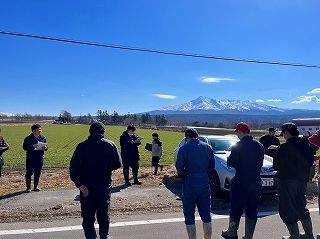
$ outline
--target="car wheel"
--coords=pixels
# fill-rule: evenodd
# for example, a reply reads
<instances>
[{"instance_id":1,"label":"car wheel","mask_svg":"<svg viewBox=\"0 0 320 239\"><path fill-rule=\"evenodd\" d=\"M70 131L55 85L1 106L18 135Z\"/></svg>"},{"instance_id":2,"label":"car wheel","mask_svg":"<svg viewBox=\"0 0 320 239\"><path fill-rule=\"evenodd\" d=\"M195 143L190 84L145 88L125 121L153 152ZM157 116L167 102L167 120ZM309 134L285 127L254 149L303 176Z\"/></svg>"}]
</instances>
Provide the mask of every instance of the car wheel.
<instances>
[{"instance_id":1,"label":"car wheel","mask_svg":"<svg viewBox=\"0 0 320 239\"><path fill-rule=\"evenodd\" d=\"M217 171L214 171L210 173L209 176L210 192L212 197L217 197L221 195L221 191L220 182L218 175L216 172Z\"/></svg>"}]
</instances>

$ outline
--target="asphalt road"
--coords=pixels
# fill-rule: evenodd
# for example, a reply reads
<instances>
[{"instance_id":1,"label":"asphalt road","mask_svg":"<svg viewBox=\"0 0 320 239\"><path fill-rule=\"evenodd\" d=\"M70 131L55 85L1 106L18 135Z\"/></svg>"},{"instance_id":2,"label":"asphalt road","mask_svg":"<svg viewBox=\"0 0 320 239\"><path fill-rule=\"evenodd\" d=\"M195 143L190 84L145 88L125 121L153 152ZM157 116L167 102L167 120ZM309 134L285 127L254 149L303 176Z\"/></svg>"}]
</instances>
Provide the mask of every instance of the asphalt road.
<instances>
[{"instance_id":1,"label":"asphalt road","mask_svg":"<svg viewBox=\"0 0 320 239\"><path fill-rule=\"evenodd\" d=\"M110 234L113 239L140 239L187 238L182 210L178 212L164 212L160 213L145 211L133 215L119 216L111 216ZM0 223L0 239L41 239L63 239L85 238L81 226L81 218L66 218L59 221L52 221L5 223ZM65 190L47 191L44 190L38 193L11 195L0 200L0 206L7 209L13 209L18 207L22 207L30 210L30 212L39 210L44 211L62 203L70 203L78 201L79 189L63 189ZM140 203L152 200L154 200L155 205L167 204L174 205L181 205L181 201L176 199L181 191L181 185L177 184L162 186L145 186L117 187L113 189L112 200L115 202L136 202ZM265 239L282 238L283 235L289 235L277 212L277 206L268 202L276 197L263 196L261 202L259 209L259 213L260 217L258 221L254 238ZM222 238L220 236L222 229L226 229L228 225L228 208L220 211L213 211L212 217L213 231L213 238ZM315 234L320 232L320 215L316 204L309 204L314 227ZM197 224L198 238L203 238L201 222L198 217ZM239 230L239 239L244 233L244 219L243 217Z\"/></svg>"},{"instance_id":2,"label":"asphalt road","mask_svg":"<svg viewBox=\"0 0 320 239\"><path fill-rule=\"evenodd\" d=\"M142 239L187 238L183 217L182 213L166 214L157 214L139 215L124 217L113 217L110 227L110 234L113 239ZM9 224L4 223L0 225L0 239L31 239L57 239L66 238L64 239L84 238L83 232L81 226L81 218L76 219L70 219L62 221L44 222L13 223ZM280 238L284 235L288 235L287 230L276 211L268 211L266 212L260 212L260 217L258 221L254 237L261 239ZM220 238L221 230L227 227L228 223L228 219L227 212L223 212L218 214L212 214L213 234L213 238ZM317 208L310 208L314 229L314 233L320 232L320 216ZM197 238L202 238L202 230L201 221L197 220ZM244 218L242 218L239 230L239 237L244 234Z\"/></svg>"}]
</instances>

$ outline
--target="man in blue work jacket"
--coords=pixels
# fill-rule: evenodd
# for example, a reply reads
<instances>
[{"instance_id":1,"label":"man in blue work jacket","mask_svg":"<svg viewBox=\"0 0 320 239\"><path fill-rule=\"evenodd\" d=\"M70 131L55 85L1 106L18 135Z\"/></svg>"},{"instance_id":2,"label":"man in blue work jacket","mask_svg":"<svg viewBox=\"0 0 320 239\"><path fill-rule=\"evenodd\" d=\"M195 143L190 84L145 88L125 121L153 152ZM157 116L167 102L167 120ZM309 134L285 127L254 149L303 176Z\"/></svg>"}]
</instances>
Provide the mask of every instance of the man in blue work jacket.
<instances>
[{"instance_id":1,"label":"man in blue work jacket","mask_svg":"<svg viewBox=\"0 0 320 239\"><path fill-rule=\"evenodd\" d=\"M182 201L186 227L189 239L196 239L195 212L195 206L197 206L202 222L203 220L204 239L211 239L212 234L212 230L210 210L209 178L208 176L209 172L213 170L215 166L215 163L213 150L209 144L202 142L198 139L198 132L194 129L190 128L185 131L185 136L187 143L179 149L176 164L176 168L179 176L183 178L182 193Z\"/></svg>"},{"instance_id":2,"label":"man in blue work jacket","mask_svg":"<svg viewBox=\"0 0 320 239\"><path fill-rule=\"evenodd\" d=\"M241 122L237 124L235 131L240 141L233 145L230 156L228 158L227 163L228 167L232 167L236 169L236 173L231 183L230 200L231 208L229 212L229 226L227 230L223 230L221 236L228 239L238 239L237 231L239 226L241 216L243 213L244 208L245 210L246 219L245 224L245 235L242 239L252 239L257 220L257 211L260 199L262 184L260 174L263 163L264 155L264 149L263 145L253 138L250 134L250 127L246 122Z\"/></svg>"}]
</instances>

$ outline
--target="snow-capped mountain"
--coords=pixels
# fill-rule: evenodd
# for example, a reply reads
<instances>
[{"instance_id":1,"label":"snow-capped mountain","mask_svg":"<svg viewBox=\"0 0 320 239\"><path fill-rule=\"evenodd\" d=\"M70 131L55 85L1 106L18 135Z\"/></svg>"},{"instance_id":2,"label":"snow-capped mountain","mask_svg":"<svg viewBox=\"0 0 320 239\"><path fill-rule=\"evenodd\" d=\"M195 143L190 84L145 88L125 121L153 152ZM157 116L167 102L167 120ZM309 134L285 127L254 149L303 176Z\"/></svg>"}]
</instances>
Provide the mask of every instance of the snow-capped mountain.
<instances>
[{"instance_id":1,"label":"snow-capped mountain","mask_svg":"<svg viewBox=\"0 0 320 239\"><path fill-rule=\"evenodd\" d=\"M253 115L288 114L297 113L297 111L303 112L307 112L309 110L286 109L272 106L260 103L250 100L244 100L246 101L238 100L231 100L227 99L221 100L217 100L208 98L208 97L201 96L196 99L186 103L164 107L158 109L147 113L154 114L210 114L240 114Z\"/></svg>"}]
</instances>

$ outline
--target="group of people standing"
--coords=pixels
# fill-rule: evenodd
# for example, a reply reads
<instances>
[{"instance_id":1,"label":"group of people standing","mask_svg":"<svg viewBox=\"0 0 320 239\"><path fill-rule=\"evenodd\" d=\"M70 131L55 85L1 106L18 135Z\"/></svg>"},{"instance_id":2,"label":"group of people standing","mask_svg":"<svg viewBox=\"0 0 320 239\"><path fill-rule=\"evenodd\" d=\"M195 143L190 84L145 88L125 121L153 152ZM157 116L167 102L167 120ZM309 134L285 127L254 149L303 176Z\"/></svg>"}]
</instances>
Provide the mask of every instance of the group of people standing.
<instances>
[{"instance_id":1,"label":"group of people standing","mask_svg":"<svg viewBox=\"0 0 320 239\"><path fill-rule=\"evenodd\" d=\"M250 126L244 122L239 122L236 127L235 131L240 141L233 145L227 161L228 167L235 168L236 173L231 183L230 198L229 224L227 229L222 231L221 236L228 239L237 239L241 215L245 210L245 234L242 239L252 239L257 221L257 213L262 187L260 174L265 154L273 157L274 168L277 172L278 182L279 214L288 229L290 236L284 236L283 239L314 239L311 219L309 211L306 206L306 199L305 195L311 167L314 163L314 153L315 147L320 147L320 132L308 137L299 137L299 132L295 124L290 122L282 125L280 134L285 138L285 143L281 144L274 134L275 128L269 128L269 135L256 141L250 133ZM90 125L88 139L78 144L70 161L70 177L80 191L81 213L83 220L82 226L87 239L95 239L97 235L94 227L95 215L99 224L99 231L100 239L105 239L109 238L111 184L112 171L123 167L123 174L126 186L130 186L129 171L131 167L134 183L139 185L142 183L138 180L139 160L139 154L138 147L141 143L142 138L136 135L134 126L128 126L120 137L121 154L114 142L104 138L105 126L99 122L95 122ZM188 143L180 148L177 156L176 167L179 177L183 178L182 191L182 199L186 228L189 239L196 239L195 208L197 206L203 225L204 239L210 239L212 235L212 229L210 209L210 200L209 175L215 167L214 151L210 145L199 140L197 130L190 128L185 131L185 138ZM42 134L41 125L36 124L31 126L32 133L24 139L23 148L26 152L26 192L31 192L31 176L34 175L33 191L39 191L38 185L43 163L44 152L49 149L46 139ZM156 175L158 168L163 169L159 163L162 153L162 143L157 133L152 133L152 163ZM0 177L3 163L2 153L10 148L8 144L0 135ZM299 233L298 220L303 225L304 233ZM316 239L320 239L319 233Z\"/></svg>"},{"instance_id":2,"label":"group of people standing","mask_svg":"<svg viewBox=\"0 0 320 239\"><path fill-rule=\"evenodd\" d=\"M320 147L320 133L311 138L299 137L299 132L295 124L290 122L282 125L281 134L286 142L280 145L279 139L275 137L275 128L269 128L269 134L257 141L250 134L250 126L244 122L239 122L236 127L235 132L240 140L232 147L231 152L227 160L228 167L235 168L236 173L231 183L230 198L229 224L227 229L222 231L221 236L227 239L237 239L241 215L245 212L245 234L242 239L252 239L257 221L257 215L262 186L260 173L265 153L273 158L274 168L277 172L278 182L279 214L288 229L290 236L283 236L282 239L314 239L311 217L306 205L306 199L305 195L311 167L314 163L314 146ZM196 239L195 212L195 206L197 206L202 222L203 220L204 239L211 239L212 231L210 211L209 174L214 168L214 162L213 151L210 145L200 141L196 129L186 129L185 136L187 143L179 149L176 166L178 173L183 179L182 200L188 239ZM299 233L298 220L303 225L304 233ZM319 233L316 239L320 239Z\"/></svg>"}]
</instances>

